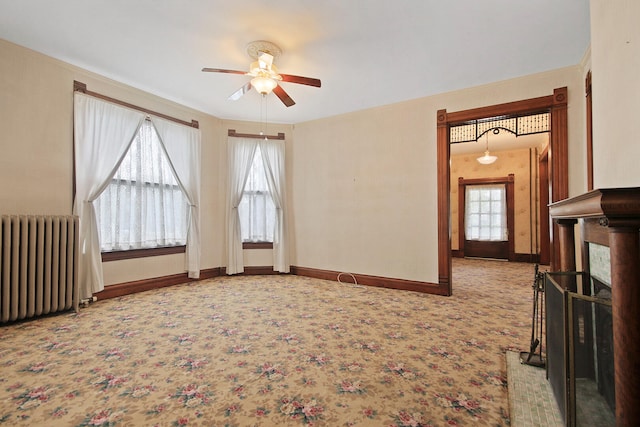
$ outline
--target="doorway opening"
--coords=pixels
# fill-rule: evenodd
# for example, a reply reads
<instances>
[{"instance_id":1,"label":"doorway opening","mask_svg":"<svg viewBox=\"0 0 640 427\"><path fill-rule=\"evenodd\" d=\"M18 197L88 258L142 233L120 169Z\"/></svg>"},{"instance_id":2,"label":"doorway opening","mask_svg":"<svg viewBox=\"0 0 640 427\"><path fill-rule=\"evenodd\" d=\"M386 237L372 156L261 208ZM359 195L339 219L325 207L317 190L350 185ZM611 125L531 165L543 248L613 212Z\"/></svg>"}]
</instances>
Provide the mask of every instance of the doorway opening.
<instances>
[{"instance_id":1,"label":"doorway opening","mask_svg":"<svg viewBox=\"0 0 640 427\"><path fill-rule=\"evenodd\" d=\"M438 184L438 285L443 294L448 295L452 294L451 201L450 167L451 155L451 127L457 126L484 119L502 117L506 118L543 113L549 113L549 121L550 135L548 147L548 185L549 203L568 198L568 155L567 104L567 87L554 89L553 95L479 108L454 112L443 110L437 111L437 148ZM559 265L557 243L553 238L557 233L555 224L549 228L549 255L552 272Z\"/></svg>"}]
</instances>

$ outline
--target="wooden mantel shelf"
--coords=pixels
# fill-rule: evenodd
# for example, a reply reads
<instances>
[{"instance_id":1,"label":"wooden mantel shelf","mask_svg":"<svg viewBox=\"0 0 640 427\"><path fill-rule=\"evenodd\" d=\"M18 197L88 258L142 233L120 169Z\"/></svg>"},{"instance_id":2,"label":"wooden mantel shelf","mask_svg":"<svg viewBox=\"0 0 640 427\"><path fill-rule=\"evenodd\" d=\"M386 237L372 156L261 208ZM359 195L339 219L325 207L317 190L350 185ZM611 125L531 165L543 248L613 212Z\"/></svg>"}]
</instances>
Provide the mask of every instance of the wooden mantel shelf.
<instances>
[{"instance_id":1,"label":"wooden mantel shelf","mask_svg":"<svg viewBox=\"0 0 640 427\"><path fill-rule=\"evenodd\" d=\"M636 390L640 382L640 363L636 360L640 350L640 188L635 188L618 188L593 190L579 196L559 201L549 205L549 214L559 226L560 271L575 270L575 248L574 225L579 220L583 221L589 218L598 218L607 239L610 253L613 330L615 393L616 399L616 426L640 426L640 399Z\"/></svg>"},{"instance_id":2,"label":"wooden mantel shelf","mask_svg":"<svg viewBox=\"0 0 640 427\"><path fill-rule=\"evenodd\" d=\"M632 222L640 220L640 187L630 188L597 189L575 197L556 202L549 205L550 216L554 219L571 219L604 217L609 221L609 225L616 225L630 221Z\"/></svg>"}]
</instances>

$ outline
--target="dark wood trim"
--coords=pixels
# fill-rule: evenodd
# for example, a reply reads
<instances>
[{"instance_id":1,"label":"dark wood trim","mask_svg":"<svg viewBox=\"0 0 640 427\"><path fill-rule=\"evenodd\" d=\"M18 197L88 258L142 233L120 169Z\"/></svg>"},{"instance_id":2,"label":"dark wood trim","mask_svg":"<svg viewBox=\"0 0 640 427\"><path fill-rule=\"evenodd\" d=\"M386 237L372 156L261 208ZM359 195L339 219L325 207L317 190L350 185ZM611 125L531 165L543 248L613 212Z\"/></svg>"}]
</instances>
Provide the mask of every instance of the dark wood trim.
<instances>
[{"instance_id":1,"label":"dark wood trim","mask_svg":"<svg viewBox=\"0 0 640 427\"><path fill-rule=\"evenodd\" d=\"M462 181L462 185L483 185L498 184L502 184L513 183L515 178L513 173L507 176L503 177L498 177L476 178L466 179L463 177L459 177L459 185Z\"/></svg>"},{"instance_id":2,"label":"dark wood trim","mask_svg":"<svg viewBox=\"0 0 640 427\"><path fill-rule=\"evenodd\" d=\"M567 87L554 90L554 95L454 112L449 112L445 109L438 110L436 115L437 129L437 165L438 253L438 281L441 289L447 289L449 295L452 288L451 252L450 187L450 151L449 130L450 126L471 120L506 115L519 115L539 113L547 111L551 112L551 128L550 149L552 160L550 167L553 178L551 182L553 200L568 195L568 166L567 95Z\"/></svg>"},{"instance_id":3,"label":"dark wood trim","mask_svg":"<svg viewBox=\"0 0 640 427\"><path fill-rule=\"evenodd\" d=\"M586 218L581 221L581 227L582 239L587 242L592 242L604 246L609 246L609 240L608 229L604 226L602 226L597 218Z\"/></svg>"},{"instance_id":4,"label":"dark wood trim","mask_svg":"<svg viewBox=\"0 0 640 427\"><path fill-rule=\"evenodd\" d=\"M539 217L540 255L540 264L546 265L550 265L550 227L549 210L548 206L550 201L549 198L549 155L548 146L543 150L538 159L539 177L539 207L540 213Z\"/></svg>"},{"instance_id":5,"label":"dark wood trim","mask_svg":"<svg viewBox=\"0 0 640 427\"><path fill-rule=\"evenodd\" d=\"M556 202L550 205L550 214L555 219L588 218L593 218L606 217L607 225L612 226L635 226L640 220L640 187L630 188L604 189L594 190L572 198Z\"/></svg>"},{"instance_id":6,"label":"dark wood trim","mask_svg":"<svg viewBox=\"0 0 640 427\"><path fill-rule=\"evenodd\" d=\"M553 104L553 96L550 95L541 97L499 104L454 112L446 112L446 122L450 126L464 123L471 120L501 116L509 116L526 115L547 112Z\"/></svg>"},{"instance_id":7,"label":"dark wood trim","mask_svg":"<svg viewBox=\"0 0 640 427\"><path fill-rule=\"evenodd\" d=\"M574 227L577 223L576 219L570 218L572 219L555 219L554 222L558 227L557 239L559 246L564 248L566 248L558 253L558 271L565 272L569 272L576 271L575 242Z\"/></svg>"},{"instance_id":8,"label":"dark wood trim","mask_svg":"<svg viewBox=\"0 0 640 427\"><path fill-rule=\"evenodd\" d=\"M107 96L99 93L87 90L87 86L85 83L74 81L74 91L80 92L93 97L97 98L138 111L155 116L190 127L199 128L199 123L195 119L190 122L186 121L161 113L156 112L136 105Z\"/></svg>"},{"instance_id":9,"label":"dark wood trim","mask_svg":"<svg viewBox=\"0 0 640 427\"><path fill-rule=\"evenodd\" d=\"M243 249L273 249L273 243L271 242L243 242Z\"/></svg>"},{"instance_id":10,"label":"dark wood trim","mask_svg":"<svg viewBox=\"0 0 640 427\"><path fill-rule=\"evenodd\" d=\"M281 273L277 271L274 271L272 266L244 266L244 272L235 274L232 276L240 276L263 275L273 275L288 274L286 273ZM220 267L221 275L226 275L226 267Z\"/></svg>"},{"instance_id":11,"label":"dark wood trim","mask_svg":"<svg viewBox=\"0 0 640 427\"><path fill-rule=\"evenodd\" d=\"M463 177L458 177L458 219L457 217L458 225L458 249L464 257L465 252L466 230L466 223L465 219L466 209L466 186L465 181Z\"/></svg>"},{"instance_id":12,"label":"dark wood trim","mask_svg":"<svg viewBox=\"0 0 640 427\"><path fill-rule=\"evenodd\" d=\"M516 262L529 263L539 263L539 257L537 254L515 253L512 261Z\"/></svg>"},{"instance_id":13,"label":"dark wood trim","mask_svg":"<svg viewBox=\"0 0 640 427\"><path fill-rule=\"evenodd\" d=\"M450 190L450 164L449 123L448 114L445 109L437 111L437 171L438 235L438 278L439 292L448 295L452 295L452 278L451 251Z\"/></svg>"},{"instance_id":14,"label":"dark wood trim","mask_svg":"<svg viewBox=\"0 0 640 427\"><path fill-rule=\"evenodd\" d=\"M511 261L525 263L539 263L539 257L537 254L515 253ZM452 258L465 258L464 253L458 250L452 250Z\"/></svg>"},{"instance_id":15,"label":"dark wood trim","mask_svg":"<svg viewBox=\"0 0 640 427\"><path fill-rule=\"evenodd\" d=\"M99 300L102 300L150 290L191 282L213 278L221 275L220 268L209 269L201 270L199 279L195 279L189 278L187 273L178 274L167 276L152 278L129 282L105 286L104 290L93 295Z\"/></svg>"},{"instance_id":16,"label":"dark wood trim","mask_svg":"<svg viewBox=\"0 0 640 427\"><path fill-rule=\"evenodd\" d=\"M569 176L568 171L569 167L568 156L568 126L567 103L567 87L554 89L553 102L551 109L550 163L549 165L550 179L549 183L551 188L550 201L555 202L566 199L569 195ZM553 230L550 233L550 267L551 271L558 271L560 258L559 251L559 244L554 237L558 235L558 226L556 222L552 223Z\"/></svg>"},{"instance_id":17,"label":"dark wood trim","mask_svg":"<svg viewBox=\"0 0 640 427\"><path fill-rule=\"evenodd\" d=\"M507 218L508 242L508 261L515 261L515 216L514 212L515 208L514 184L515 178L515 174L510 174L506 177L486 178L480 178L466 179L462 177L458 177L458 197L459 201L458 210L458 225L459 249L464 255L465 239L465 217L466 195L466 185L480 185L505 184L505 190L507 201Z\"/></svg>"},{"instance_id":18,"label":"dark wood trim","mask_svg":"<svg viewBox=\"0 0 640 427\"><path fill-rule=\"evenodd\" d=\"M276 135L266 135L254 134L238 133L233 129L228 129L228 136L231 137L252 138L256 139L260 139L279 140L285 140L285 133L279 133Z\"/></svg>"},{"instance_id":19,"label":"dark wood trim","mask_svg":"<svg viewBox=\"0 0 640 427\"><path fill-rule=\"evenodd\" d=\"M357 274L353 274L359 284L369 286L388 288L434 294L447 296L446 289L443 289L439 284L401 279L367 275ZM315 278L319 279L337 281L338 276L341 272L335 271L295 266L291 266L291 273L296 275ZM345 282L351 282L351 278L345 276Z\"/></svg>"},{"instance_id":20,"label":"dark wood trim","mask_svg":"<svg viewBox=\"0 0 640 427\"><path fill-rule=\"evenodd\" d=\"M593 174L593 136L592 113L592 74L590 69L587 73L585 80L586 104L586 127L587 161L587 190L590 191L594 189Z\"/></svg>"},{"instance_id":21,"label":"dark wood trim","mask_svg":"<svg viewBox=\"0 0 640 427\"><path fill-rule=\"evenodd\" d=\"M102 262L118 261L119 260L139 258L165 255L181 253L186 253L186 248L185 244L180 246L162 247L155 248L137 249L107 252L102 252Z\"/></svg>"},{"instance_id":22,"label":"dark wood trim","mask_svg":"<svg viewBox=\"0 0 640 427\"><path fill-rule=\"evenodd\" d=\"M126 295L175 285L218 277L226 275L226 267L218 267L209 269L201 270L199 279L193 279L188 277L187 273L152 278L106 286L104 290L93 295L99 300L114 298ZM358 283L363 285L435 294L446 295L439 292L439 286L432 283L366 275L354 274ZM319 279L336 281L341 272L302 267L291 266L291 274ZM273 266L245 266L245 271L237 276L264 275L277 275L284 274L273 270ZM345 282L351 282L351 276L345 276L341 280Z\"/></svg>"}]
</instances>

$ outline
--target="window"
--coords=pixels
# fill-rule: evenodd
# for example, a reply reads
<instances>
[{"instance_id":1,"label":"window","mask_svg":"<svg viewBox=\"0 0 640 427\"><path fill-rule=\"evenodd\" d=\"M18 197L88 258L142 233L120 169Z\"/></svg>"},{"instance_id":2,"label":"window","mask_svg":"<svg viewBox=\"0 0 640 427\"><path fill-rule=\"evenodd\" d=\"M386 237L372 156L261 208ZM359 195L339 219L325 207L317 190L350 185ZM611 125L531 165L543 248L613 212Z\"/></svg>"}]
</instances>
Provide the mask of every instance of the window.
<instances>
[{"instance_id":1,"label":"window","mask_svg":"<svg viewBox=\"0 0 640 427\"><path fill-rule=\"evenodd\" d=\"M238 208L240 218L242 242L273 242L274 235L275 215L275 206L268 188L260 146L258 145L256 149L247 180L244 189L242 198Z\"/></svg>"},{"instance_id":2,"label":"window","mask_svg":"<svg viewBox=\"0 0 640 427\"><path fill-rule=\"evenodd\" d=\"M465 235L467 240L496 241L508 241L506 196L506 187L502 184L496 185L467 185L465 197L466 202L465 211Z\"/></svg>"},{"instance_id":3,"label":"window","mask_svg":"<svg viewBox=\"0 0 640 427\"><path fill-rule=\"evenodd\" d=\"M189 216L188 202L176 180L153 125L149 120L144 120L135 138L110 183L96 200L95 205L102 252L186 245L187 225Z\"/></svg>"}]
</instances>

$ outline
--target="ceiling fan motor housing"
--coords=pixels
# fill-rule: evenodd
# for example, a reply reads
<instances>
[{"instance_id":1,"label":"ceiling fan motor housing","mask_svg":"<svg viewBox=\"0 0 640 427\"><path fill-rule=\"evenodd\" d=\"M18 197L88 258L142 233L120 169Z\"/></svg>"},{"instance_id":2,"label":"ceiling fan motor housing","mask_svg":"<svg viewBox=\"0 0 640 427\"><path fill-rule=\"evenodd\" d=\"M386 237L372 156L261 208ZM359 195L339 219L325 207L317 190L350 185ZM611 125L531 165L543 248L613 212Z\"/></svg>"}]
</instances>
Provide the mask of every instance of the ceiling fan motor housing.
<instances>
[{"instance_id":1,"label":"ceiling fan motor housing","mask_svg":"<svg viewBox=\"0 0 640 427\"><path fill-rule=\"evenodd\" d=\"M282 54L282 50L278 46L271 42L262 40L250 42L247 46L247 53L252 59L257 60L259 56L260 52L267 53L274 57L274 59L278 57Z\"/></svg>"}]
</instances>

